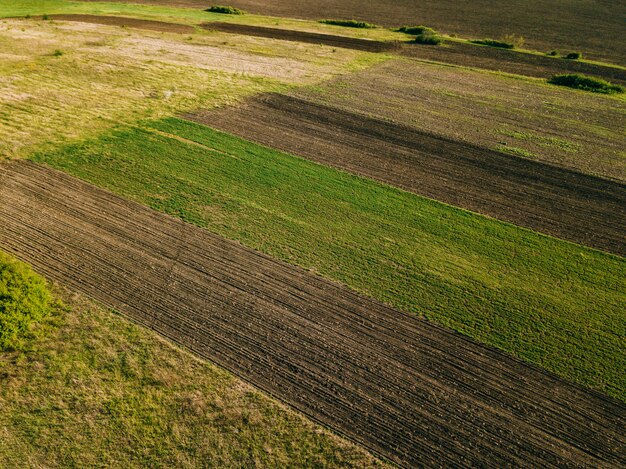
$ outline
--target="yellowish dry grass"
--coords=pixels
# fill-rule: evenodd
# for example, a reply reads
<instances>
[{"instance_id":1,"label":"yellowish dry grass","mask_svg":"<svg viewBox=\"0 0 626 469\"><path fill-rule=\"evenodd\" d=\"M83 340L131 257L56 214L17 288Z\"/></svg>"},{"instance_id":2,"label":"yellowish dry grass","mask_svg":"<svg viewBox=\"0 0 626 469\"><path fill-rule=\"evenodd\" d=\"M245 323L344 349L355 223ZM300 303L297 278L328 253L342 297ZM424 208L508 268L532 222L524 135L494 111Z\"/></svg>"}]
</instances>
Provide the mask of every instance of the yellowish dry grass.
<instances>
[{"instance_id":1,"label":"yellowish dry grass","mask_svg":"<svg viewBox=\"0 0 626 469\"><path fill-rule=\"evenodd\" d=\"M0 158L24 157L35 150L51 148L61 143L83 139L108 129L119 122L132 123L141 119L163 117L181 111L225 105L257 92L283 90L289 86L314 83L385 58L349 50L236 37L221 33L199 31L191 35L153 32L127 28L70 22L31 20L3 20L0 27Z\"/></svg>"},{"instance_id":2,"label":"yellowish dry grass","mask_svg":"<svg viewBox=\"0 0 626 469\"><path fill-rule=\"evenodd\" d=\"M68 311L56 315L57 326L49 325L45 339L31 344L30 349L17 353L0 352L0 467L175 467L180 468L213 467L379 467L380 463L365 451L315 424L217 367L200 360L162 339L156 334L100 307L82 297L65 295Z\"/></svg>"}]
</instances>

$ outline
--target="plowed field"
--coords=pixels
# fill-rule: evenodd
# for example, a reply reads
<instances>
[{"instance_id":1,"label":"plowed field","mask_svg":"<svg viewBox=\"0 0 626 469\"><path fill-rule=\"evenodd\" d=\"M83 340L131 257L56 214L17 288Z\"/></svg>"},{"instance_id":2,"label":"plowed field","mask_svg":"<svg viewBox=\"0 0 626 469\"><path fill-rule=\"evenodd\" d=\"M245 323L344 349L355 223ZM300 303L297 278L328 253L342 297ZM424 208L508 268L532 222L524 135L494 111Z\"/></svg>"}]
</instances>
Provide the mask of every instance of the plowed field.
<instances>
[{"instance_id":1,"label":"plowed field","mask_svg":"<svg viewBox=\"0 0 626 469\"><path fill-rule=\"evenodd\" d=\"M118 197L63 174L32 163L18 162L0 166L0 247L33 264L43 274L95 298L224 367L329 426L402 465L531 465L536 466L626 464L625 405L615 400L571 384L447 330L392 309L304 271Z\"/></svg>"},{"instance_id":2,"label":"plowed field","mask_svg":"<svg viewBox=\"0 0 626 469\"><path fill-rule=\"evenodd\" d=\"M626 185L441 137L413 128L318 104L298 98L275 94L269 94L248 101L242 106L186 116L191 119L263 144L313 160L388 183L425 196L575 242L626 256Z\"/></svg>"}]
</instances>

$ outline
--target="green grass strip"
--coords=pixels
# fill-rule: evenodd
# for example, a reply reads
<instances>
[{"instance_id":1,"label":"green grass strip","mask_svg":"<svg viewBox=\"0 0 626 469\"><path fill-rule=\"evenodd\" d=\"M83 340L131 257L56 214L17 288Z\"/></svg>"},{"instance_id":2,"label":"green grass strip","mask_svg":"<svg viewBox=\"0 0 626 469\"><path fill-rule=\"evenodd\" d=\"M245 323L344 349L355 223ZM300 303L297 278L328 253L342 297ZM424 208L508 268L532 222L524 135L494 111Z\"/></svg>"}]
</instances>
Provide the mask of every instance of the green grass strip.
<instances>
[{"instance_id":1,"label":"green grass strip","mask_svg":"<svg viewBox=\"0 0 626 469\"><path fill-rule=\"evenodd\" d=\"M37 160L152 207L338 281L403 310L412 312L457 330L565 377L626 400L626 351L622 344L626 333L626 260L542 235L282 153L197 124L172 118L146 124L160 132L123 128L101 138L36 156Z\"/></svg>"}]
</instances>

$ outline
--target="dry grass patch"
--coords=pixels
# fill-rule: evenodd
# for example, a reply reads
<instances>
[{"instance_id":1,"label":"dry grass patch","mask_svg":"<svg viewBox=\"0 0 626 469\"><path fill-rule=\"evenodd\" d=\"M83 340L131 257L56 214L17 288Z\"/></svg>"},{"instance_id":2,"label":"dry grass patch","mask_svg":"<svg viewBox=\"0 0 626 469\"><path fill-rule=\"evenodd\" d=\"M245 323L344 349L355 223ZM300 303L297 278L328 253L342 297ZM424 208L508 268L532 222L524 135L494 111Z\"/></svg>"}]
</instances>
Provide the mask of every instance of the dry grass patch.
<instances>
[{"instance_id":1,"label":"dry grass patch","mask_svg":"<svg viewBox=\"0 0 626 469\"><path fill-rule=\"evenodd\" d=\"M0 352L0 467L199 467L209 463L215 467L277 467L290 465L301 467L369 467L381 465L365 451L316 425L215 366L200 360L161 339L154 333L100 307L82 297L64 294L68 309L62 316L62 326L47 334L47 338L19 353Z\"/></svg>"},{"instance_id":2,"label":"dry grass patch","mask_svg":"<svg viewBox=\"0 0 626 469\"><path fill-rule=\"evenodd\" d=\"M286 86L317 82L368 63L368 54L327 48L244 39L234 41L231 35L216 33L201 33L190 35L154 32L84 23L32 20L6 20L0 23L0 84L0 158L22 157L37 149L44 149L62 143L92 136L120 122L131 123L143 118L168 116L178 111L228 104L254 93L272 90L284 90ZM56 50L64 52L55 57Z\"/></svg>"}]
</instances>

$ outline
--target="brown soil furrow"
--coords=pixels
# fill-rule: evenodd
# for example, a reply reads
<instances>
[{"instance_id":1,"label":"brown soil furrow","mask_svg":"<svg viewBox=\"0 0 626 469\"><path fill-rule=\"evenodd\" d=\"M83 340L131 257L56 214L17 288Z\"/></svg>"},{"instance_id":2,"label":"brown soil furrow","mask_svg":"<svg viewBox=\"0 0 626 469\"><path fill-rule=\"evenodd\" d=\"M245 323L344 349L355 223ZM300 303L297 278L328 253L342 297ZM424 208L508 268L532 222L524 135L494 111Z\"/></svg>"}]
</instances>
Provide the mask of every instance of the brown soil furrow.
<instances>
[{"instance_id":1,"label":"brown soil furrow","mask_svg":"<svg viewBox=\"0 0 626 469\"><path fill-rule=\"evenodd\" d=\"M537 54L533 54L460 42L449 42L442 46L427 46L409 43L388 42L276 28L263 27L231 23L212 22L201 24L202 28L236 34L307 43L321 44L333 47L339 47L372 52L392 52L405 56L469 67L529 76L540 78L548 78L555 74L572 73L580 73L594 75L622 84L626 84L626 69L578 61L555 58Z\"/></svg>"},{"instance_id":2,"label":"brown soil furrow","mask_svg":"<svg viewBox=\"0 0 626 469\"><path fill-rule=\"evenodd\" d=\"M15 162L0 166L0 247L33 264L42 274L89 295L222 366L318 420L402 465L535 465L539 466L586 465L624 465L626 407L620 402L559 379L455 333L377 303L336 284L212 234L113 195L58 172L29 162Z\"/></svg>"},{"instance_id":3,"label":"brown soil furrow","mask_svg":"<svg viewBox=\"0 0 626 469\"><path fill-rule=\"evenodd\" d=\"M439 136L413 128L284 95L268 94L247 101L239 106L185 115L184 117L245 138L325 164L378 180L425 196L561 238L624 256L626 252L626 185L550 165L521 158Z\"/></svg>"}]
</instances>

